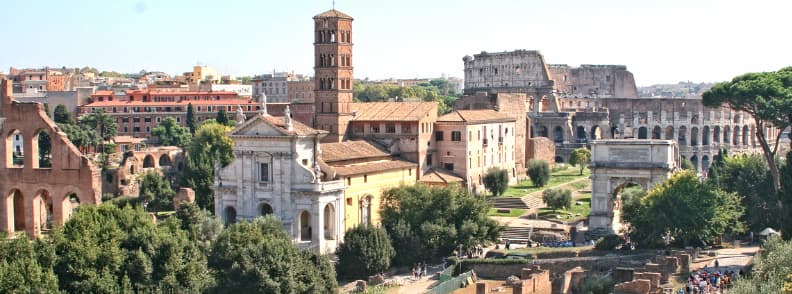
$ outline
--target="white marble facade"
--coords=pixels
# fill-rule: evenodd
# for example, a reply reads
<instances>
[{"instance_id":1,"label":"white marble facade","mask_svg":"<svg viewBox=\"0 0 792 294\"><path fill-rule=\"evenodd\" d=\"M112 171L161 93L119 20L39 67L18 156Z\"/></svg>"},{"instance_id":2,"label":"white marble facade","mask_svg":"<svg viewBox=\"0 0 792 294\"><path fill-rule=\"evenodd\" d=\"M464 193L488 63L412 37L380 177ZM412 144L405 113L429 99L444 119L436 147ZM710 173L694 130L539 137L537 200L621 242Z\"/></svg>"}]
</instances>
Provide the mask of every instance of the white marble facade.
<instances>
[{"instance_id":1,"label":"white marble facade","mask_svg":"<svg viewBox=\"0 0 792 294\"><path fill-rule=\"evenodd\" d=\"M313 129L287 118L270 116L264 113L249 119L233 130L230 136L234 142L234 161L220 170L215 192L215 214L227 222L232 222L242 219L252 219L268 214L273 214L283 222L285 228L299 247L316 251L325 254L334 252L343 238L344 230L343 217L344 213L343 196L344 185L341 180L324 181L315 174L326 174L321 171L318 148L320 139L328 133Z\"/></svg>"}]
</instances>

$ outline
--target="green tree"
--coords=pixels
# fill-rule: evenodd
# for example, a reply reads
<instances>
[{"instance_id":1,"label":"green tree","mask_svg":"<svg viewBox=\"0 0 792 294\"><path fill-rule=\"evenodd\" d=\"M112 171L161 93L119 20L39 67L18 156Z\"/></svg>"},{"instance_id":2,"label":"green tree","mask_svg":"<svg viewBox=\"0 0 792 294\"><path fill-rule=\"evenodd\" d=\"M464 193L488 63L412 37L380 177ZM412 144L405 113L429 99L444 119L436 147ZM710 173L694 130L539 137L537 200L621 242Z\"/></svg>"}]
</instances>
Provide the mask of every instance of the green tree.
<instances>
[{"instance_id":1,"label":"green tree","mask_svg":"<svg viewBox=\"0 0 792 294\"><path fill-rule=\"evenodd\" d=\"M231 128L215 123L208 123L204 122L196 132L188 148L188 155L185 168L185 172L181 175L180 182L182 187L190 187L196 192L196 202L201 208L213 211L214 203L213 188L215 177L215 163L217 162L223 167L229 164L233 159L233 141L228 137L227 133Z\"/></svg>"},{"instance_id":2,"label":"green tree","mask_svg":"<svg viewBox=\"0 0 792 294\"><path fill-rule=\"evenodd\" d=\"M142 174L140 178L139 177L140 187L139 196L142 201L149 202L146 209L149 211L170 211L174 210L173 203L173 198L175 194L171 187L169 182L157 172L152 171Z\"/></svg>"},{"instance_id":3,"label":"green tree","mask_svg":"<svg viewBox=\"0 0 792 294\"><path fill-rule=\"evenodd\" d=\"M591 160L591 151L586 148L578 148L573 151L570 156L569 163L573 165L579 166L580 171L580 175L582 175L585 168Z\"/></svg>"},{"instance_id":4,"label":"green tree","mask_svg":"<svg viewBox=\"0 0 792 294\"><path fill-rule=\"evenodd\" d=\"M115 119L106 113L104 109L100 109L97 111L84 116L80 120L80 124L84 124L86 126L96 130L102 140L107 141L116 135L117 131L117 124Z\"/></svg>"},{"instance_id":5,"label":"green tree","mask_svg":"<svg viewBox=\"0 0 792 294\"><path fill-rule=\"evenodd\" d=\"M543 191L542 198L546 205L551 208L555 210L568 208L572 206L572 200L571 191L566 189L547 189Z\"/></svg>"},{"instance_id":6,"label":"green tree","mask_svg":"<svg viewBox=\"0 0 792 294\"><path fill-rule=\"evenodd\" d=\"M730 81L716 84L709 90L701 94L704 106L715 107L726 105L735 110L744 112L753 118L756 124L756 137L762 149L765 160L768 164L773 181L774 191L778 192L781 188L780 175L775 159L779 140L782 132L775 138L767 138L766 128L774 126L782 130L792 125L792 67L788 67L775 72L749 73L734 78ZM770 147L769 142L776 142L774 146Z\"/></svg>"},{"instance_id":7,"label":"green tree","mask_svg":"<svg viewBox=\"0 0 792 294\"><path fill-rule=\"evenodd\" d=\"M41 130L38 135L38 141L39 163L39 167L52 167L51 156L51 138L48 132Z\"/></svg>"},{"instance_id":8,"label":"green tree","mask_svg":"<svg viewBox=\"0 0 792 294\"><path fill-rule=\"evenodd\" d=\"M178 124L174 118L170 117L165 117L157 127L152 130L152 134L158 137L161 144L165 146L178 146L183 147L188 145L192 137L189 129Z\"/></svg>"},{"instance_id":9,"label":"green tree","mask_svg":"<svg viewBox=\"0 0 792 294\"><path fill-rule=\"evenodd\" d=\"M505 192L508 187L509 180L508 173L509 172L502 168L490 168L483 179L484 184L487 189L493 193L493 196L497 196L501 195Z\"/></svg>"},{"instance_id":10,"label":"green tree","mask_svg":"<svg viewBox=\"0 0 792 294\"><path fill-rule=\"evenodd\" d=\"M15 239L0 241L0 293L60 293L58 286L58 277L54 274L52 261L55 257L51 246L48 242L41 240L30 240L24 234Z\"/></svg>"},{"instance_id":11,"label":"green tree","mask_svg":"<svg viewBox=\"0 0 792 294\"><path fill-rule=\"evenodd\" d=\"M792 207L792 150L786 154L786 163L781 167L782 185L782 189L780 195L779 195L784 207ZM792 237L792 211L785 209L787 210L782 210L781 217L782 222L781 227L782 235L787 240Z\"/></svg>"},{"instance_id":12,"label":"green tree","mask_svg":"<svg viewBox=\"0 0 792 294\"><path fill-rule=\"evenodd\" d=\"M395 256L395 251L385 229L371 226L358 226L346 232L344 238L344 243L338 248L338 271L339 275L349 279L362 278L367 278L368 276L387 271L390 266L391 260Z\"/></svg>"},{"instance_id":13,"label":"green tree","mask_svg":"<svg viewBox=\"0 0 792 294\"><path fill-rule=\"evenodd\" d=\"M224 107L220 107L219 111L217 113L216 118L216 122L223 125L228 126L229 124L229 120L228 116Z\"/></svg>"},{"instance_id":14,"label":"green tree","mask_svg":"<svg viewBox=\"0 0 792 294\"><path fill-rule=\"evenodd\" d=\"M551 171L549 165L546 161L540 160L532 159L528 161L527 174L536 187L543 187L549 182L551 175Z\"/></svg>"},{"instance_id":15,"label":"green tree","mask_svg":"<svg viewBox=\"0 0 792 294\"><path fill-rule=\"evenodd\" d=\"M101 141L100 136L95 129L88 127L82 124L74 124L62 123L57 125L62 131L66 133L69 140L77 147L82 150L100 143Z\"/></svg>"},{"instance_id":16,"label":"green tree","mask_svg":"<svg viewBox=\"0 0 792 294\"><path fill-rule=\"evenodd\" d=\"M691 160L685 158L681 160L680 167L681 169L686 170L694 171L694 173L696 169Z\"/></svg>"},{"instance_id":17,"label":"green tree","mask_svg":"<svg viewBox=\"0 0 792 294\"><path fill-rule=\"evenodd\" d=\"M53 116L55 122L60 124L65 123L71 123L71 115L63 104L59 104L55 107L54 111Z\"/></svg>"},{"instance_id":18,"label":"green tree","mask_svg":"<svg viewBox=\"0 0 792 294\"><path fill-rule=\"evenodd\" d=\"M185 124L188 129L189 129L191 134L194 134L196 130L196 120L194 110L192 103L188 103L187 109L186 112Z\"/></svg>"},{"instance_id":19,"label":"green tree","mask_svg":"<svg viewBox=\"0 0 792 294\"><path fill-rule=\"evenodd\" d=\"M753 260L753 268L752 275L740 279L736 279L729 293L743 294L764 293L790 293L792 290L792 241L784 241L777 237L771 236Z\"/></svg>"},{"instance_id":20,"label":"green tree","mask_svg":"<svg viewBox=\"0 0 792 294\"><path fill-rule=\"evenodd\" d=\"M219 235L223 230L224 226L222 222L219 218L213 216L209 211L200 209L195 203L182 203L178 208L175 215L180 222L180 227L188 233L189 239L196 243L201 250L207 255L210 251L212 245Z\"/></svg>"},{"instance_id":21,"label":"green tree","mask_svg":"<svg viewBox=\"0 0 792 294\"><path fill-rule=\"evenodd\" d=\"M496 241L503 229L499 224L487 216L490 206L484 198L473 196L467 190L457 186L439 188L417 185L387 189L383 195L382 226L386 229L396 251L395 264L406 265L421 261L429 261L449 254L460 244L467 247Z\"/></svg>"},{"instance_id":22,"label":"green tree","mask_svg":"<svg viewBox=\"0 0 792 294\"><path fill-rule=\"evenodd\" d=\"M769 172L769 168L761 155L751 154L746 157L742 156L725 157L719 164L714 163L710 170L709 184L728 192L734 192L741 196L743 205L747 209L743 219L751 231L758 232L767 227L779 228L783 221L783 214L777 205L778 197L772 187L772 178Z\"/></svg>"},{"instance_id":23,"label":"green tree","mask_svg":"<svg viewBox=\"0 0 792 294\"><path fill-rule=\"evenodd\" d=\"M593 275L593 276L586 277L581 286L581 293L590 294L606 294L613 293L613 291L615 284L610 276Z\"/></svg>"},{"instance_id":24,"label":"green tree","mask_svg":"<svg viewBox=\"0 0 792 294\"><path fill-rule=\"evenodd\" d=\"M744 212L739 195L714 189L706 183L702 183L692 171L680 171L663 183L655 186L640 201L640 205L631 212L623 215L624 221L631 224L630 234L633 239L649 246L662 244L661 238L667 234L674 238L679 245L685 246L702 242L708 242L725 233L735 233L743 231L743 224L740 219Z\"/></svg>"},{"instance_id":25,"label":"green tree","mask_svg":"<svg viewBox=\"0 0 792 294\"><path fill-rule=\"evenodd\" d=\"M264 217L251 221L244 221L233 224L223 231L214 243L209 259L209 265L215 273L218 287L214 291L222 293L329 293L337 291L337 284L334 271L327 257L317 255L311 252L298 250L284 230L282 224L273 217ZM321 269L330 273L319 273Z\"/></svg>"}]
</instances>

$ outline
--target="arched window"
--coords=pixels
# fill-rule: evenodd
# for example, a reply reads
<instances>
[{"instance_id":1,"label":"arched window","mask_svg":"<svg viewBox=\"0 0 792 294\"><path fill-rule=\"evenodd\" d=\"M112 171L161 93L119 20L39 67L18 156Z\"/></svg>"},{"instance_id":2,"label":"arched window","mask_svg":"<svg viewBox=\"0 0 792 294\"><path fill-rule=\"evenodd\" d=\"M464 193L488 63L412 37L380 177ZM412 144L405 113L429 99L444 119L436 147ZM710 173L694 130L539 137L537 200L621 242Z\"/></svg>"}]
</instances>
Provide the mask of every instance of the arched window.
<instances>
[{"instance_id":1,"label":"arched window","mask_svg":"<svg viewBox=\"0 0 792 294\"><path fill-rule=\"evenodd\" d=\"M155 164L153 156L149 154L144 158L143 167L144 168L154 168L155 166Z\"/></svg>"},{"instance_id":2,"label":"arched window","mask_svg":"<svg viewBox=\"0 0 792 294\"><path fill-rule=\"evenodd\" d=\"M51 138L49 134L46 130L39 130L34 137L38 151L37 154L33 154L37 157L33 159L33 163L35 168L52 168L51 153L51 147L52 143Z\"/></svg>"},{"instance_id":3,"label":"arched window","mask_svg":"<svg viewBox=\"0 0 792 294\"><path fill-rule=\"evenodd\" d=\"M234 207L230 206L229 206L225 208L225 218L226 224L232 224L236 222L237 214L237 213Z\"/></svg>"},{"instance_id":4,"label":"arched window","mask_svg":"<svg viewBox=\"0 0 792 294\"><path fill-rule=\"evenodd\" d=\"M334 240L335 238L336 227L335 220L336 219L335 214L335 209L333 205L328 203L325 207L323 212L324 216L324 236L325 240Z\"/></svg>"},{"instance_id":5,"label":"arched window","mask_svg":"<svg viewBox=\"0 0 792 294\"><path fill-rule=\"evenodd\" d=\"M162 166L171 166L171 161L170 157L166 154L164 154L160 156L159 161L159 165Z\"/></svg>"},{"instance_id":6,"label":"arched window","mask_svg":"<svg viewBox=\"0 0 792 294\"><path fill-rule=\"evenodd\" d=\"M652 135L652 139L661 139L662 134L662 130L660 126L655 126L653 129Z\"/></svg>"},{"instance_id":7,"label":"arched window","mask_svg":"<svg viewBox=\"0 0 792 294\"><path fill-rule=\"evenodd\" d=\"M10 168L23 168L25 163L24 158L24 137L22 133L18 130L13 130L9 132L6 138L6 157L7 159L6 166Z\"/></svg>"},{"instance_id":8,"label":"arched window","mask_svg":"<svg viewBox=\"0 0 792 294\"><path fill-rule=\"evenodd\" d=\"M674 138L674 127L670 126L667 126L665 130L665 139L668 140L673 140Z\"/></svg>"},{"instance_id":9,"label":"arched window","mask_svg":"<svg viewBox=\"0 0 792 294\"><path fill-rule=\"evenodd\" d=\"M557 143L563 143L564 139L563 130L563 128L559 126L556 126L554 129L554 142Z\"/></svg>"},{"instance_id":10,"label":"arched window","mask_svg":"<svg viewBox=\"0 0 792 294\"><path fill-rule=\"evenodd\" d=\"M302 211L299 218L300 238L301 241L312 241L312 234L311 217L310 213L306 211Z\"/></svg>"}]
</instances>

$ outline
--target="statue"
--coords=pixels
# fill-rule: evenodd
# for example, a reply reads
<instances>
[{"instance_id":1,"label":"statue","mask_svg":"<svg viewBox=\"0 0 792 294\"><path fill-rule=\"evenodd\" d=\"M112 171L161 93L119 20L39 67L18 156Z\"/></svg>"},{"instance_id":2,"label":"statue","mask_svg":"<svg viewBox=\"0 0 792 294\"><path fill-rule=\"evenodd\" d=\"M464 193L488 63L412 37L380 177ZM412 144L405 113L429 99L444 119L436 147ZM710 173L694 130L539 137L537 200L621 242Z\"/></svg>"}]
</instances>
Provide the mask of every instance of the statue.
<instances>
[{"instance_id":1,"label":"statue","mask_svg":"<svg viewBox=\"0 0 792 294\"><path fill-rule=\"evenodd\" d=\"M287 105L284 111L284 128L291 131L292 129L291 115L289 106Z\"/></svg>"},{"instance_id":2,"label":"statue","mask_svg":"<svg viewBox=\"0 0 792 294\"><path fill-rule=\"evenodd\" d=\"M321 170L317 161L314 166L315 182L316 183L321 183Z\"/></svg>"},{"instance_id":3,"label":"statue","mask_svg":"<svg viewBox=\"0 0 792 294\"><path fill-rule=\"evenodd\" d=\"M261 106L260 113L262 116L266 116L270 114L267 113L267 99L266 95L263 91L263 89L262 88Z\"/></svg>"},{"instance_id":4,"label":"statue","mask_svg":"<svg viewBox=\"0 0 792 294\"><path fill-rule=\"evenodd\" d=\"M246 116L243 111L241 107L242 106L238 106L236 114L236 117L237 125L240 125L245 122L246 118Z\"/></svg>"}]
</instances>

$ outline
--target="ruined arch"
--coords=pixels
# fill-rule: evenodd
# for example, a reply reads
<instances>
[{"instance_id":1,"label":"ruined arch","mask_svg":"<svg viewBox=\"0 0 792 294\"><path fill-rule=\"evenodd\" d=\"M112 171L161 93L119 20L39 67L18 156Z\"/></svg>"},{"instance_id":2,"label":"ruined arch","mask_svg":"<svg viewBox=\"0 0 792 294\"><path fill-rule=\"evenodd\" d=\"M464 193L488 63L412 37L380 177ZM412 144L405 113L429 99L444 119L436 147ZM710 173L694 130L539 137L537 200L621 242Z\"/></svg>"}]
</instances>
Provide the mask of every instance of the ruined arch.
<instances>
[{"instance_id":1,"label":"ruined arch","mask_svg":"<svg viewBox=\"0 0 792 294\"><path fill-rule=\"evenodd\" d=\"M678 139L677 141L680 146L683 146L688 145L687 140L687 127L685 126L680 126L678 135Z\"/></svg>"},{"instance_id":2,"label":"ruined arch","mask_svg":"<svg viewBox=\"0 0 792 294\"><path fill-rule=\"evenodd\" d=\"M264 216L273 214L274 212L274 211L271 205L267 203L263 203L259 206L260 216Z\"/></svg>"},{"instance_id":3,"label":"ruined arch","mask_svg":"<svg viewBox=\"0 0 792 294\"><path fill-rule=\"evenodd\" d=\"M541 125L537 127L538 131L538 136L540 137L544 137L549 138L549 134L547 126Z\"/></svg>"},{"instance_id":4,"label":"ruined arch","mask_svg":"<svg viewBox=\"0 0 792 294\"><path fill-rule=\"evenodd\" d=\"M6 136L6 167L11 168L20 168L24 167L25 162L24 157L25 148L24 147L24 134L20 130L16 129L11 129Z\"/></svg>"},{"instance_id":5,"label":"ruined arch","mask_svg":"<svg viewBox=\"0 0 792 294\"><path fill-rule=\"evenodd\" d=\"M55 225L53 214L53 200L49 191L45 189L41 189L35 193L32 203L33 226L34 236L39 234L41 232L47 231Z\"/></svg>"},{"instance_id":6,"label":"ruined arch","mask_svg":"<svg viewBox=\"0 0 792 294\"><path fill-rule=\"evenodd\" d=\"M699 170L699 161L698 156L694 154L690 158L691 163L693 164L694 170L698 172Z\"/></svg>"},{"instance_id":7,"label":"ruined arch","mask_svg":"<svg viewBox=\"0 0 792 294\"><path fill-rule=\"evenodd\" d=\"M690 139L690 145L693 146L698 146L699 144L699 131L698 127L693 127L691 128Z\"/></svg>"},{"instance_id":8,"label":"ruined arch","mask_svg":"<svg viewBox=\"0 0 792 294\"><path fill-rule=\"evenodd\" d=\"M19 189L12 189L7 195L7 199L12 202L6 206L7 212L6 220L10 223L6 226L11 230L7 233L11 233L17 231L24 231L27 225L25 215L25 209L24 196Z\"/></svg>"},{"instance_id":9,"label":"ruined arch","mask_svg":"<svg viewBox=\"0 0 792 294\"><path fill-rule=\"evenodd\" d=\"M704 126L702 132L702 145L706 145L704 146L710 145L710 130L709 126Z\"/></svg>"},{"instance_id":10,"label":"ruined arch","mask_svg":"<svg viewBox=\"0 0 792 294\"><path fill-rule=\"evenodd\" d=\"M150 154L149 154L145 156L143 162L143 168L152 168L156 167L155 164L155 162L153 156Z\"/></svg>"},{"instance_id":11,"label":"ruined arch","mask_svg":"<svg viewBox=\"0 0 792 294\"><path fill-rule=\"evenodd\" d=\"M335 207L331 202L325 205L323 211L324 221L323 226L324 224L324 240L334 240L335 238L337 226L336 222L335 211Z\"/></svg>"},{"instance_id":12,"label":"ruined arch","mask_svg":"<svg viewBox=\"0 0 792 294\"><path fill-rule=\"evenodd\" d=\"M170 166L172 165L172 161L168 154L162 154L159 158L159 166Z\"/></svg>"},{"instance_id":13,"label":"ruined arch","mask_svg":"<svg viewBox=\"0 0 792 294\"><path fill-rule=\"evenodd\" d=\"M638 130L638 139L648 139L648 129L644 126L640 126Z\"/></svg>"},{"instance_id":14,"label":"ruined arch","mask_svg":"<svg viewBox=\"0 0 792 294\"><path fill-rule=\"evenodd\" d=\"M715 126L713 130L713 143L720 143L721 131L721 127L719 126Z\"/></svg>"},{"instance_id":15,"label":"ruined arch","mask_svg":"<svg viewBox=\"0 0 792 294\"><path fill-rule=\"evenodd\" d=\"M576 131L576 142L579 143L585 143L587 140L586 131L584 126L577 126Z\"/></svg>"},{"instance_id":16,"label":"ruined arch","mask_svg":"<svg viewBox=\"0 0 792 294\"><path fill-rule=\"evenodd\" d=\"M652 135L652 139L661 139L662 134L662 130L660 126L656 126L653 128Z\"/></svg>"},{"instance_id":17,"label":"ruined arch","mask_svg":"<svg viewBox=\"0 0 792 294\"><path fill-rule=\"evenodd\" d=\"M618 193L623 188L631 183L639 185L645 190L649 190L653 186L666 180L676 168L677 164L673 154L676 147L673 141L616 140L615 140L604 140L592 142L592 160L590 164L592 182L592 192L591 213L589 217L590 232L594 237L616 232L622 227L617 221L620 216ZM661 153L661 156L654 156Z\"/></svg>"},{"instance_id":18,"label":"ruined arch","mask_svg":"<svg viewBox=\"0 0 792 294\"><path fill-rule=\"evenodd\" d=\"M710 163L710 159L708 155L703 155L701 161L701 171L707 171L709 168Z\"/></svg>"},{"instance_id":19,"label":"ruined arch","mask_svg":"<svg viewBox=\"0 0 792 294\"><path fill-rule=\"evenodd\" d=\"M553 135L553 139L555 143L563 143L564 141L564 135L563 128L560 126L556 126L554 129Z\"/></svg>"},{"instance_id":20,"label":"ruined arch","mask_svg":"<svg viewBox=\"0 0 792 294\"><path fill-rule=\"evenodd\" d=\"M674 138L674 127L672 126L667 126L665 130L665 139L668 140L673 140Z\"/></svg>"},{"instance_id":21,"label":"ruined arch","mask_svg":"<svg viewBox=\"0 0 792 294\"><path fill-rule=\"evenodd\" d=\"M52 140L50 135L48 131L44 129L40 129L36 131L32 141L32 147L36 147L31 151L33 158L32 162L33 164L33 168L52 168L52 161L51 157L52 151Z\"/></svg>"}]
</instances>

